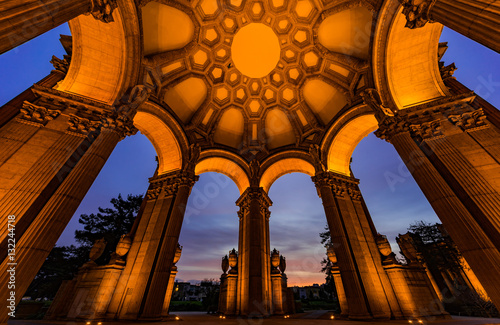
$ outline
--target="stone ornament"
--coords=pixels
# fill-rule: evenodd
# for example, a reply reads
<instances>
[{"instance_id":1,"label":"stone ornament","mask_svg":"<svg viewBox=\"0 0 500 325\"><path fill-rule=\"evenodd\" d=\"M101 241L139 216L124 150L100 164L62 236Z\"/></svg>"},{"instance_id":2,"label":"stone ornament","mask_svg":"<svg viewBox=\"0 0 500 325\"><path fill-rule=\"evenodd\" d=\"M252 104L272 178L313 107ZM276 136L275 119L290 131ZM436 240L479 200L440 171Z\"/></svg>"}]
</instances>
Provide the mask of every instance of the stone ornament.
<instances>
[{"instance_id":1,"label":"stone ornament","mask_svg":"<svg viewBox=\"0 0 500 325\"><path fill-rule=\"evenodd\" d=\"M486 116L482 108L471 112L467 112L462 114L452 115L448 116L448 118L452 123L460 128L465 131L470 132L482 129L489 127Z\"/></svg>"},{"instance_id":2,"label":"stone ornament","mask_svg":"<svg viewBox=\"0 0 500 325\"><path fill-rule=\"evenodd\" d=\"M128 234L124 234L126 235L122 235L116 247L115 253L119 256L122 257L126 255L130 249L132 243L132 239L130 235Z\"/></svg>"},{"instance_id":3,"label":"stone ornament","mask_svg":"<svg viewBox=\"0 0 500 325\"><path fill-rule=\"evenodd\" d=\"M407 20L405 27L412 29L423 27L427 22L430 22L429 16L429 12L434 4L436 0L423 0L419 1L413 0L399 0L403 7L402 13L406 16Z\"/></svg>"},{"instance_id":4,"label":"stone ornament","mask_svg":"<svg viewBox=\"0 0 500 325\"><path fill-rule=\"evenodd\" d=\"M176 264L180 259L182 252L182 247L178 242L176 249L173 261L173 264Z\"/></svg>"},{"instance_id":5,"label":"stone ornament","mask_svg":"<svg viewBox=\"0 0 500 325\"><path fill-rule=\"evenodd\" d=\"M238 273L237 267L238 261L238 255L235 249L233 248L229 253L229 257L228 262L231 269L229 272L230 274L234 274Z\"/></svg>"},{"instance_id":6,"label":"stone ornament","mask_svg":"<svg viewBox=\"0 0 500 325\"><path fill-rule=\"evenodd\" d=\"M112 15L113 11L117 8L117 4L116 0L91 0L91 13L94 18L102 22L106 23L115 22Z\"/></svg>"},{"instance_id":7,"label":"stone ornament","mask_svg":"<svg viewBox=\"0 0 500 325\"><path fill-rule=\"evenodd\" d=\"M222 258L221 267L224 275L225 274L226 274L229 268L229 260L228 255L226 255Z\"/></svg>"},{"instance_id":8,"label":"stone ornament","mask_svg":"<svg viewBox=\"0 0 500 325\"><path fill-rule=\"evenodd\" d=\"M324 172L326 169L321 159L321 151L318 144L311 144L309 148L309 153L312 159L316 174Z\"/></svg>"},{"instance_id":9,"label":"stone ornament","mask_svg":"<svg viewBox=\"0 0 500 325\"><path fill-rule=\"evenodd\" d=\"M102 238L95 241L90 251L89 255L90 261L94 262L102 255L107 244L107 241L103 238Z\"/></svg>"},{"instance_id":10,"label":"stone ornament","mask_svg":"<svg viewBox=\"0 0 500 325\"><path fill-rule=\"evenodd\" d=\"M61 112L58 110L54 110L48 109L44 107L33 104L25 100L21 109L20 110L20 115L18 115L18 121L28 124L36 126L44 126L50 121L59 116Z\"/></svg>"}]
</instances>

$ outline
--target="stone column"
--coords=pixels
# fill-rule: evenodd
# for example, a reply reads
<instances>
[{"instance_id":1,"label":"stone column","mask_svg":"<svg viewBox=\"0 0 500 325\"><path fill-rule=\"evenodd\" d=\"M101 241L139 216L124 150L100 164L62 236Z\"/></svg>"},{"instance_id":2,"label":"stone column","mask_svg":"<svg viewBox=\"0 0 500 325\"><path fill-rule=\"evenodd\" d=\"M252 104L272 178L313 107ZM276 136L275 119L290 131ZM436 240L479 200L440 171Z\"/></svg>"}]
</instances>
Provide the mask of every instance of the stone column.
<instances>
[{"instance_id":1,"label":"stone column","mask_svg":"<svg viewBox=\"0 0 500 325\"><path fill-rule=\"evenodd\" d=\"M498 130L483 117L481 110L470 110L467 97L459 96L416 107L384 120L376 134L392 143L430 203L446 229L473 270L495 305L500 307L500 222L499 209L500 201L498 192L500 172L498 160L494 156L492 147L498 140ZM475 136L476 132L488 132L484 139Z\"/></svg>"},{"instance_id":2,"label":"stone column","mask_svg":"<svg viewBox=\"0 0 500 325\"><path fill-rule=\"evenodd\" d=\"M438 22L454 30L459 33L480 43L499 53L500 53L500 5L498 1L490 0L470 0L466 1L448 0L399 0L403 6L403 13L407 18L407 22L406 26L413 29L424 26L428 22Z\"/></svg>"},{"instance_id":3,"label":"stone column","mask_svg":"<svg viewBox=\"0 0 500 325\"><path fill-rule=\"evenodd\" d=\"M268 223L269 211L268 209L272 202L261 187L249 187L241 196L236 203L240 208L240 215L242 223L240 228L239 267L239 300L238 305L240 308L239 313L243 315L253 316L257 315L262 316L270 315L271 309L269 296L270 292L270 271L268 239Z\"/></svg>"},{"instance_id":4,"label":"stone column","mask_svg":"<svg viewBox=\"0 0 500 325\"><path fill-rule=\"evenodd\" d=\"M73 168L69 168L64 171L65 175L57 186L43 204L34 211L34 216L24 228L23 234L16 234L15 270L16 274L16 301L19 301L48 255L96 177L119 140L132 131L131 120L127 124L110 122L111 118L95 122L96 129L87 135L88 140L85 144L85 149L79 157ZM1 273L1 283L8 283L8 274L6 270L11 266L7 263L12 262L7 256L0 267ZM1 315L0 322L5 322L7 318L7 309L3 309ZM3 290L1 296L4 302L7 298L7 291Z\"/></svg>"},{"instance_id":5,"label":"stone column","mask_svg":"<svg viewBox=\"0 0 500 325\"><path fill-rule=\"evenodd\" d=\"M40 35L82 14L87 14L91 13L95 18L103 22L113 22L112 13L116 6L116 0L51 0L45 1L28 0L24 1L2 1L0 4L0 12L2 12L2 18L0 18L0 54L8 51L39 35Z\"/></svg>"},{"instance_id":6,"label":"stone column","mask_svg":"<svg viewBox=\"0 0 500 325\"><path fill-rule=\"evenodd\" d=\"M175 278L177 273L178 273L176 264L180 258L182 250L182 246L178 245L175 256L173 262L174 265L171 268L171 270L167 288L163 305L162 318L168 317L169 313L169 308L175 284Z\"/></svg>"},{"instance_id":7,"label":"stone column","mask_svg":"<svg viewBox=\"0 0 500 325\"><path fill-rule=\"evenodd\" d=\"M393 315L398 318L401 314L397 302L382 266L381 260L372 231L360 200L361 194L357 185L358 181L354 178L327 171L317 171L316 176L312 177L322 199L332 239L332 245L338 260L338 264L348 304L349 318L356 319L383 318L389 318Z\"/></svg>"},{"instance_id":8,"label":"stone column","mask_svg":"<svg viewBox=\"0 0 500 325\"><path fill-rule=\"evenodd\" d=\"M150 186L146 194L144 208L138 224L130 251L127 256L126 267L123 272L110 304L106 319L128 319L135 320L140 318L151 319L159 319L169 311L165 309L165 298L172 269L185 209L190 191L195 182L198 178L190 168L184 168L183 170L155 176L150 179Z\"/></svg>"}]
</instances>

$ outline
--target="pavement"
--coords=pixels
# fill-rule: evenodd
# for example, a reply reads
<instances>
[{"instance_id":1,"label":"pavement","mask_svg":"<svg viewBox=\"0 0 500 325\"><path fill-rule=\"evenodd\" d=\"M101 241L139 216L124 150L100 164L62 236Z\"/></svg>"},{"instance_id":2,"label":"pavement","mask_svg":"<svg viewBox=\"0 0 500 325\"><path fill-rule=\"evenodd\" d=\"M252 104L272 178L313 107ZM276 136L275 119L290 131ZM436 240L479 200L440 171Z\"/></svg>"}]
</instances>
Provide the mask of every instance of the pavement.
<instances>
[{"instance_id":1,"label":"pavement","mask_svg":"<svg viewBox=\"0 0 500 325\"><path fill-rule=\"evenodd\" d=\"M326 311L313 311L311 312L290 315L288 319L283 316L275 316L263 319L261 318L230 318L222 319L215 315L209 315L204 312L178 312L172 313L171 320L159 322L108 322L104 321L99 324L97 321L91 322L91 325L112 325L124 324L145 325L155 325L179 323L183 325L195 325L199 324L208 325L222 324L227 325L325 325L329 324L336 325L356 325L409 324L408 320L374 321L357 321L334 319L330 318L333 313ZM413 324L460 325L487 325L500 324L500 319L494 318L461 317L453 315L451 319L427 320L422 320L422 323L418 323L418 320L414 320ZM86 321L54 321L32 320L9 320L8 325L45 325L49 324L60 325L86 325ZM177 321L175 315L179 318Z\"/></svg>"}]
</instances>

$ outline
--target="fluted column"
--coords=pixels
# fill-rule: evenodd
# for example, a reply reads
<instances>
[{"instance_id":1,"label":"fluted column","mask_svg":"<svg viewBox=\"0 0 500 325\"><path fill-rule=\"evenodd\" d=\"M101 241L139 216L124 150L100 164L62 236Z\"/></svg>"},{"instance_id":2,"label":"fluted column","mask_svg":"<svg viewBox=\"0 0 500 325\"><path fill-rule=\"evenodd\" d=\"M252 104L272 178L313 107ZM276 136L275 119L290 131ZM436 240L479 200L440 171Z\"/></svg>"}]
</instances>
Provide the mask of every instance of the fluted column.
<instances>
[{"instance_id":1,"label":"fluted column","mask_svg":"<svg viewBox=\"0 0 500 325\"><path fill-rule=\"evenodd\" d=\"M0 1L0 11L2 15L0 19L0 54L8 51L35 37L44 33L82 14L87 14L91 13L95 18L103 22L113 22L112 13L116 6L116 0L106 0L102 1L94 0L49 0L45 1L29 0L20 1L14 0Z\"/></svg>"},{"instance_id":2,"label":"fluted column","mask_svg":"<svg viewBox=\"0 0 500 325\"><path fill-rule=\"evenodd\" d=\"M178 246L178 240L184 216L185 209L190 191L198 177L194 175L194 169L186 168L183 170L155 176L150 179L150 186L144 199L144 208L136 228L131 248L127 256L126 266L121 276L108 309L106 318L113 319L159 319L168 313L168 308L165 304L169 279L176 270L174 266L176 261L174 257Z\"/></svg>"},{"instance_id":3,"label":"fluted column","mask_svg":"<svg viewBox=\"0 0 500 325\"><path fill-rule=\"evenodd\" d=\"M356 319L383 318L391 318L391 311L382 276L386 276L381 267L380 256L369 247L375 243L371 229L362 208L360 199L361 195L357 186L357 180L353 178L327 171L317 171L316 175L312 178L318 189L322 199L332 239L332 245L338 260L338 264L348 304L349 318Z\"/></svg>"},{"instance_id":4,"label":"fluted column","mask_svg":"<svg viewBox=\"0 0 500 325\"><path fill-rule=\"evenodd\" d=\"M495 305L500 307L500 261L499 204L498 191L499 163L488 149L489 144L484 144L474 133L483 131L498 132L483 116L481 110L471 110L467 97L460 96L424 105L402 112L395 117L386 119L376 134L392 143L430 203L446 229L477 276ZM489 135L490 141L498 141L498 136Z\"/></svg>"},{"instance_id":5,"label":"fluted column","mask_svg":"<svg viewBox=\"0 0 500 325\"><path fill-rule=\"evenodd\" d=\"M272 202L261 187L249 187L240 197L236 203L240 208L241 226L239 254L239 276L238 299L239 313L243 315L253 316L257 315L267 316L271 313L270 288L270 269L268 239L268 225L269 211L268 209Z\"/></svg>"},{"instance_id":6,"label":"fluted column","mask_svg":"<svg viewBox=\"0 0 500 325\"><path fill-rule=\"evenodd\" d=\"M118 142L126 133L130 132L130 125L125 127L103 123L94 131L87 136L91 138L87 144L88 148L82 155L74 167L66 171L67 175L41 208L36 212L35 216L25 228L22 236L16 237L16 252L15 257L16 267L16 301L20 300L31 282L79 205L88 190L114 148ZM1 274L1 283L7 283L8 275L6 271L9 267L9 259L5 258L0 266ZM7 318L6 312L2 310L0 322L5 322ZM2 290L2 300L7 300L7 290Z\"/></svg>"},{"instance_id":7,"label":"fluted column","mask_svg":"<svg viewBox=\"0 0 500 325\"><path fill-rule=\"evenodd\" d=\"M427 22L438 22L454 30L459 33L480 43L499 53L500 53L500 2L493 0L399 0L403 6L403 13L407 18L407 22L406 27L413 28L423 27Z\"/></svg>"}]
</instances>

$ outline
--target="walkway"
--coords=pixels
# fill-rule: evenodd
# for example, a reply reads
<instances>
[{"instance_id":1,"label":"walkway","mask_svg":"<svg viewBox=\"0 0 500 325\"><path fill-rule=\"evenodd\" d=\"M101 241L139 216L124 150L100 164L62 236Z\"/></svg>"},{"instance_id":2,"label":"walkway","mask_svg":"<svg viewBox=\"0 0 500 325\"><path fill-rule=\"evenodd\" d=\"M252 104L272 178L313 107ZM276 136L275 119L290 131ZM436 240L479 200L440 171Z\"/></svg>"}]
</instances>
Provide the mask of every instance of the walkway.
<instances>
[{"instance_id":1,"label":"walkway","mask_svg":"<svg viewBox=\"0 0 500 325\"><path fill-rule=\"evenodd\" d=\"M362 325L401 324L408 324L408 321L376 321L365 322L341 320L330 320L330 313L320 312L314 312L291 315L290 318L276 317L265 319L221 319L217 316L209 315L203 312L176 312L182 325L199 325L197 324L210 325L222 324L229 325L325 325L329 324L340 325ZM500 324L500 319L494 319L467 317L461 317L453 316L452 320L445 320L427 321L423 324L450 325L487 325ZM8 325L44 325L48 324L61 325L85 325L85 322L34 321L30 320L8 321ZM164 322L102 322L102 325L116 325L123 324L146 325L152 325L171 324L176 322L173 318L172 321ZM92 325L97 325L97 322L93 322ZM319 317L314 319L310 317Z\"/></svg>"}]
</instances>

